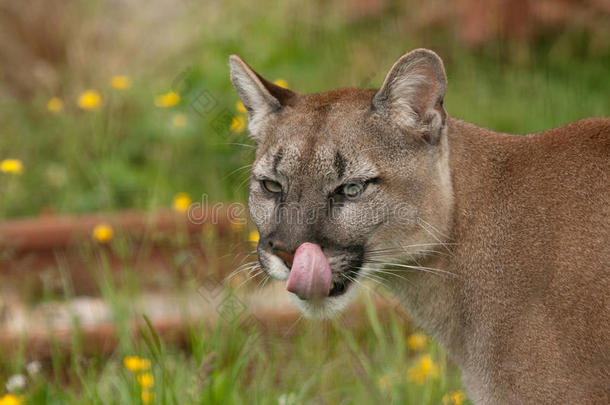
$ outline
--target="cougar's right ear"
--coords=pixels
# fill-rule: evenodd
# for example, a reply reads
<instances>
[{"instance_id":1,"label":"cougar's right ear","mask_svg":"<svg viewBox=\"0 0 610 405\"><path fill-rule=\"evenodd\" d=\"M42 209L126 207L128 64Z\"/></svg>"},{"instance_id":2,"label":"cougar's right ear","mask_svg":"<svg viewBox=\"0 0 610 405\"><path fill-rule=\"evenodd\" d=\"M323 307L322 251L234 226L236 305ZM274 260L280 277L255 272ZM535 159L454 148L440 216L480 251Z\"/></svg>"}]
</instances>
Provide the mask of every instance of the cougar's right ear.
<instances>
[{"instance_id":1,"label":"cougar's right ear","mask_svg":"<svg viewBox=\"0 0 610 405\"><path fill-rule=\"evenodd\" d=\"M442 60L436 53L426 49L416 49L404 55L396 62L387 75L381 88L374 97L372 102L373 108L383 114L401 128L421 134L423 138L432 143L436 143L445 124L447 114L444 108L443 103L447 81Z\"/></svg>"},{"instance_id":2,"label":"cougar's right ear","mask_svg":"<svg viewBox=\"0 0 610 405\"><path fill-rule=\"evenodd\" d=\"M258 142L260 137L259 135L261 127L270 114L280 111L285 106L291 104L297 94L291 90L283 88L272 83L265 79L254 71L237 55L232 55L229 57L230 71L230 78L241 100L248 112L249 116L249 128L251 136Z\"/></svg>"}]
</instances>

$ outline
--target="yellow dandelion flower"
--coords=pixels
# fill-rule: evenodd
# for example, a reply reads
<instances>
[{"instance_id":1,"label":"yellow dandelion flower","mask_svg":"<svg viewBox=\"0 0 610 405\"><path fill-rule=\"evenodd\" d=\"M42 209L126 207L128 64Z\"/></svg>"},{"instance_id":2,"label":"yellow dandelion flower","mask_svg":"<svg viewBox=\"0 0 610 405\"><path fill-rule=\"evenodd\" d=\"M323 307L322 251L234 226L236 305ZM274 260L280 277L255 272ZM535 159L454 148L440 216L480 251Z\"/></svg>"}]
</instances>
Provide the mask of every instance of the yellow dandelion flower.
<instances>
[{"instance_id":1,"label":"yellow dandelion flower","mask_svg":"<svg viewBox=\"0 0 610 405\"><path fill-rule=\"evenodd\" d=\"M93 110L99 107L102 103L102 99L100 93L95 90L87 90L80 95L78 99L78 105L81 109L88 110Z\"/></svg>"},{"instance_id":2,"label":"yellow dandelion flower","mask_svg":"<svg viewBox=\"0 0 610 405\"><path fill-rule=\"evenodd\" d=\"M192 201L191 197L186 193L182 192L175 195L173 201L173 207L174 211L180 212L184 212L188 211L189 208L192 202Z\"/></svg>"},{"instance_id":3,"label":"yellow dandelion flower","mask_svg":"<svg viewBox=\"0 0 610 405\"><path fill-rule=\"evenodd\" d=\"M12 394L5 394L4 396L0 397L0 405L21 405L23 401L23 397L18 397Z\"/></svg>"},{"instance_id":4,"label":"yellow dandelion flower","mask_svg":"<svg viewBox=\"0 0 610 405\"><path fill-rule=\"evenodd\" d=\"M453 392L447 393L443 396L442 400L442 404L445 405L462 405L465 399L465 395L463 391L459 390Z\"/></svg>"},{"instance_id":5,"label":"yellow dandelion flower","mask_svg":"<svg viewBox=\"0 0 610 405\"><path fill-rule=\"evenodd\" d=\"M246 127L246 121L244 117L240 116L237 116L232 119L230 126L230 131L238 133L243 132Z\"/></svg>"},{"instance_id":6,"label":"yellow dandelion flower","mask_svg":"<svg viewBox=\"0 0 610 405\"><path fill-rule=\"evenodd\" d=\"M154 403L154 394L149 391L149 390L146 389L141 392L141 399L143 404L146 405L151 404L153 401Z\"/></svg>"},{"instance_id":7,"label":"yellow dandelion flower","mask_svg":"<svg viewBox=\"0 0 610 405\"><path fill-rule=\"evenodd\" d=\"M414 382L419 385L423 385L429 378L437 378L439 374L439 369L437 365L433 362L430 355L426 354L419 358L416 364L407 370L407 381Z\"/></svg>"},{"instance_id":8,"label":"yellow dandelion flower","mask_svg":"<svg viewBox=\"0 0 610 405\"><path fill-rule=\"evenodd\" d=\"M172 107L176 105L180 102L180 98L179 94L173 91L169 92L155 97L155 101L154 102L157 107L163 108L167 108Z\"/></svg>"},{"instance_id":9,"label":"yellow dandelion flower","mask_svg":"<svg viewBox=\"0 0 610 405\"><path fill-rule=\"evenodd\" d=\"M145 358L141 358L137 356L128 356L123 359L123 363L126 368L132 372L137 372L144 371L150 369L151 363L149 359Z\"/></svg>"},{"instance_id":10,"label":"yellow dandelion flower","mask_svg":"<svg viewBox=\"0 0 610 405\"><path fill-rule=\"evenodd\" d=\"M56 97L52 97L47 103L47 109L51 112L58 112L62 111L64 107L63 102L60 98Z\"/></svg>"},{"instance_id":11,"label":"yellow dandelion flower","mask_svg":"<svg viewBox=\"0 0 610 405\"><path fill-rule=\"evenodd\" d=\"M125 367L129 370L133 372L135 371L139 371L140 362L140 358L136 356L128 356L123 359L123 363Z\"/></svg>"},{"instance_id":12,"label":"yellow dandelion flower","mask_svg":"<svg viewBox=\"0 0 610 405\"><path fill-rule=\"evenodd\" d=\"M422 349L426 346L427 340L427 336L421 333L415 333L413 334L412 334L408 337L407 342L412 351L418 351Z\"/></svg>"},{"instance_id":13,"label":"yellow dandelion flower","mask_svg":"<svg viewBox=\"0 0 610 405\"><path fill-rule=\"evenodd\" d=\"M116 75L111 77L110 82L110 86L115 89L119 90L123 90L128 89L131 85L131 80L128 76L122 75Z\"/></svg>"},{"instance_id":14,"label":"yellow dandelion flower","mask_svg":"<svg viewBox=\"0 0 610 405\"><path fill-rule=\"evenodd\" d=\"M154 377L151 373L147 372L148 373L144 373L137 376L137 380L140 386L145 389L148 388L152 387L154 384Z\"/></svg>"},{"instance_id":15,"label":"yellow dandelion flower","mask_svg":"<svg viewBox=\"0 0 610 405\"><path fill-rule=\"evenodd\" d=\"M247 111L247 110L241 100L236 103L236 110L240 113L246 113Z\"/></svg>"},{"instance_id":16,"label":"yellow dandelion flower","mask_svg":"<svg viewBox=\"0 0 610 405\"><path fill-rule=\"evenodd\" d=\"M186 115L181 113L177 114L175 114L172 119L172 123L174 127L182 127L186 126L187 120Z\"/></svg>"},{"instance_id":17,"label":"yellow dandelion flower","mask_svg":"<svg viewBox=\"0 0 610 405\"><path fill-rule=\"evenodd\" d=\"M278 86L284 88L288 88L288 84L286 80L279 78L280 79L276 79L273 83Z\"/></svg>"},{"instance_id":18,"label":"yellow dandelion flower","mask_svg":"<svg viewBox=\"0 0 610 405\"><path fill-rule=\"evenodd\" d=\"M260 236L258 232L257 231L253 231L249 233L248 237L248 241L254 244L258 243Z\"/></svg>"},{"instance_id":19,"label":"yellow dandelion flower","mask_svg":"<svg viewBox=\"0 0 610 405\"><path fill-rule=\"evenodd\" d=\"M378 387L382 390L388 390L391 386L393 381L391 376L386 374L378 378L377 383Z\"/></svg>"},{"instance_id":20,"label":"yellow dandelion flower","mask_svg":"<svg viewBox=\"0 0 610 405\"><path fill-rule=\"evenodd\" d=\"M23 173L23 164L21 160L17 159L5 159L0 162L0 172L19 175Z\"/></svg>"},{"instance_id":21,"label":"yellow dandelion flower","mask_svg":"<svg viewBox=\"0 0 610 405\"><path fill-rule=\"evenodd\" d=\"M95 226L92 232L93 237L100 243L107 243L111 241L114 235L114 231L110 224L102 223Z\"/></svg>"}]
</instances>

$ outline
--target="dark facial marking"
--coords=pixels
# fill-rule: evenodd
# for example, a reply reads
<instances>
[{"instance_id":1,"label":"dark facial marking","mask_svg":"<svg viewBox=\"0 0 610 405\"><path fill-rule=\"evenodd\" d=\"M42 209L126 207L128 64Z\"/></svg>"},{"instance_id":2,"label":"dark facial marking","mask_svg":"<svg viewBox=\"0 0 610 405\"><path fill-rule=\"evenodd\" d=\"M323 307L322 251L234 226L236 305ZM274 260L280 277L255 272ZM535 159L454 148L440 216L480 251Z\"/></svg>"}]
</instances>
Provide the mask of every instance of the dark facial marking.
<instances>
[{"instance_id":1,"label":"dark facial marking","mask_svg":"<svg viewBox=\"0 0 610 405\"><path fill-rule=\"evenodd\" d=\"M337 172L337 176L338 178L342 178L345 173L346 166L346 162L344 157L343 157L339 151L337 151L335 155L334 161L333 164Z\"/></svg>"},{"instance_id":2,"label":"dark facial marking","mask_svg":"<svg viewBox=\"0 0 610 405\"><path fill-rule=\"evenodd\" d=\"M342 270L342 275L339 280L335 282L334 288L329 293L330 296L337 296L343 294L354 278L356 278L364 259L364 247L359 245L349 246L345 248L352 256L349 260L347 268Z\"/></svg>"},{"instance_id":3,"label":"dark facial marking","mask_svg":"<svg viewBox=\"0 0 610 405\"><path fill-rule=\"evenodd\" d=\"M326 115L330 112L331 108L330 104L323 104L315 107L314 110L323 114Z\"/></svg>"},{"instance_id":4,"label":"dark facial marking","mask_svg":"<svg viewBox=\"0 0 610 405\"><path fill-rule=\"evenodd\" d=\"M284 152L282 147L277 152L273 159L273 170L277 175L277 168L283 157Z\"/></svg>"}]
</instances>

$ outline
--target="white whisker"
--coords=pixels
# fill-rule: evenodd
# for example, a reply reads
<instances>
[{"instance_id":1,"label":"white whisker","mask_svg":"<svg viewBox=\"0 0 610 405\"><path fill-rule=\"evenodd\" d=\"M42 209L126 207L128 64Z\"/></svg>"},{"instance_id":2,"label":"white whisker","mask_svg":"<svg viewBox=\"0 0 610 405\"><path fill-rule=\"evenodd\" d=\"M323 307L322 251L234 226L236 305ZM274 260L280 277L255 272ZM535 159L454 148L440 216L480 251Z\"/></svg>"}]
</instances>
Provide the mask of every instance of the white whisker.
<instances>
[{"instance_id":1,"label":"white whisker","mask_svg":"<svg viewBox=\"0 0 610 405\"><path fill-rule=\"evenodd\" d=\"M371 271L369 272L380 274L382 275L378 277L389 276L396 277L403 280L408 283L412 284L413 286L413 283L405 277L390 270L375 268L371 268L361 267L361 269ZM388 281L388 280L384 278L384 281Z\"/></svg>"},{"instance_id":2,"label":"white whisker","mask_svg":"<svg viewBox=\"0 0 610 405\"><path fill-rule=\"evenodd\" d=\"M255 268L249 272L247 278L235 288L235 290L239 289L243 285L264 272L264 271L259 268L257 269ZM251 273L254 272L254 274Z\"/></svg>"},{"instance_id":3,"label":"white whisker","mask_svg":"<svg viewBox=\"0 0 610 405\"><path fill-rule=\"evenodd\" d=\"M233 145L245 147L253 149L256 149L256 146L251 145L247 144L239 143L225 143L228 145Z\"/></svg>"},{"instance_id":4,"label":"white whisker","mask_svg":"<svg viewBox=\"0 0 610 405\"><path fill-rule=\"evenodd\" d=\"M390 266L403 268L408 269L419 270L435 274L442 275L447 275L453 277L458 277L454 273L445 270L434 268L422 266L415 266L397 263L374 262L375 263L384 266Z\"/></svg>"},{"instance_id":5,"label":"white whisker","mask_svg":"<svg viewBox=\"0 0 610 405\"><path fill-rule=\"evenodd\" d=\"M427 228L419 222L419 221L423 222L427 224L425 221L418 217L418 220L417 225L419 226L429 234L447 250L451 255L452 251L448 248L446 243L444 242L437 236ZM433 226L428 224L431 227L435 229Z\"/></svg>"},{"instance_id":6,"label":"white whisker","mask_svg":"<svg viewBox=\"0 0 610 405\"><path fill-rule=\"evenodd\" d=\"M255 262L249 262L241 265L235 270L225 277L224 282L228 281L233 277L234 277L240 273L249 270L258 266L258 262L257 261Z\"/></svg>"},{"instance_id":7,"label":"white whisker","mask_svg":"<svg viewBox=\"0 0 610 405\"><path fill-rule=\"evenodd\" d=\"M240 171L251 167L252 165L253 164L249 164L238 168L232 171L227 175L220 180L223 181L230 177L232 175Z\"/></svg>"}]
</instances>

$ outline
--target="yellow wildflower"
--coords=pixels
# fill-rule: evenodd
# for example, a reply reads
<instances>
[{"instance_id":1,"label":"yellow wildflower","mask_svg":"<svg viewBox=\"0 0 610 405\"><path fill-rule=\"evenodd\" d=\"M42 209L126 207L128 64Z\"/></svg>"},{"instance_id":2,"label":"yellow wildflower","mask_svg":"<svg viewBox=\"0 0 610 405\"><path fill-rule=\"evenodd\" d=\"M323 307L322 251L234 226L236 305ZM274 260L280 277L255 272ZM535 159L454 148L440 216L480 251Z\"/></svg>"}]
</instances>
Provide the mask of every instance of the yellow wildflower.
<instances>
[{"instance_id":1,"label":"yellow wildflower","mask_svg":"<svg viewBox=\"0 0 610 405\"><path fill-rule=\"evenodd\" d=\"M132 372L136 372L143 371L150 369L151 363L149 359L145 358L141 358L137 356L128 356L123 359L124 366Z\"/></svg>"},{"instance_id":2,"label":"yellow wildflower","mask_svg":"<svg viewBox=\"0 0 610 405\"><path fill-rule=\"evenodd\" d=\"M236 103L236 110L240 113L246 113L247 111L247 110L241 100Z\"/></svg>"},{"instance_id":3,"label":"yellow wildflower","mask_svg":"<svg viewBox=\"0 0 610 405\"><path fill-rule=\"evenodd\" d=\"M21 160L17 159L5 159L0 162L0 172L8 173L13 174L18 174L16 175L22 174L23 170L23 164Z\"/></svg>"},{"instance_id":4,"label":"yellow wildflower","mask_svg":"<svg viewBox=\"0 0 610 405\"><path fill-rule=\"evenodd\" d=\"M186 126L187 120L186 115L181 113L177 114L175 114L172 119L172 122L173 126L178 127L182 127Z\"/></svg>"},{"instance_id":5,"label":"yellow wildflower","mask_svg":"<svg viewBox=\"0 0 610 405\"><path fill-rule=\"evenodd\" d=\"M465 399L465 395L463 391L459 390L453 392L447 393L443 396L442 400L442 404L445 405L462 405Z\"/></svg>"},{"instance_id":6,"label":"yellow wildflower","mask_svg":"<svg viewBox=\"0 0 610 405\"><path fill-rule=\"evenodd\" d=\"M381 390L387 390L391 387L392 383L392 378L391 376L386 374L378 378L377 383L377 384Z\"/></svg>"},{"instance_id":7,"label":"yellow wildflower","mask_svg":"<svg viewBox=\"0 0 610 405\"><path fill-rule=\"evenodd\" d=\"M191 197L186 193L182 192L175 195L173 201L173 207L174 211L181 212L186 212L189 208L192 202L192 201Z\"/></svg>"},{"instance_id":8,"label":"yellow wildflower","mask_svg":"<svg viewBox=\"0 0 610 405\"><path fill-rule=\"evenodd\" d=\"M102 103L101 94L95 90L87 90L80 95L78 99L78 105L81 109L88 110L93 110L99 107Z\"/></svg>"},{"instance_id":9,"label":"yellow wildflower","mask_svg":"<svg viewBox=\"0 0 610 405\"><path fill-rule=\"evenodd\" d=\"M416 364L407 370L407 379L408 381L417 383L418 385L422 385L430 378L434 378L438 377L439 373L438 367L432 360L430 355L426 354L419 358Z\"/></svg>"},{"instance_id":10,"label":"yellow wildflower","mask_svg":"<svg viewBox=\"0 0 610 405\"><path fill-rule=\"evenodd\" d=\"M244 117L242 116L237 116L232 119L230 126L230 130L233 132L237 132L238 133L243 131L246 127L246 122Z\"/></svg>"},{"instance_id":11,"label":"yellow wildflower","mask_svg":"<svg viewBox=\"0 0 610 405\"><path fill-rule=\"evenodd\" d=\"M140 358L136 356L128 356L123 359L123 363L125 367L129 370L133 372L135 371L139 371L140 362Z\"/></svg>"},{"instance_id":12,"label":"yellow wildflower","mask_svg":"<svg viewBox=\"0 0 610 405\"><path fill-rule=\"evenodd\" d=\"M107 243L112 240L114 235L114 231L110 224L102 223L95 226L92 233L93 237L100 243Z\"/></svg>"},{"instance_id":13,"label":"yellow wildflower","mask_svg":"<svg viewBox=\"0 0 610 405\"><path fill-rule=\"evenodd\" d=\"M286 80L279 78L280 79L276 79L273 83L278 86L284 88L288 88L288 84Z\"/></svg>"},{"instance_id":14,"label":"yellow wildflower","mask_svg":"<svg viewBox=\"0 0 610 405\"><path fill-rule=\"evenodd\" d=\"M154 400L154 394L149 391L149 390L146 389L142 391L141 396L142 403L145 405L151 404Z\"/></svg>"},{"instance_id":15,"label":"yellow wildflower","mask_svg":"<svg viewBox=\"0 0 610 405\"><path fill-rule=\"evenodd\" d=\"M152 387L154 384L154 377L151 373L147 372L148 373L144 373L137 376L137 380L141 387L145 389Z\"/></svg>"},{"instance_id":16,"label":"yellow wildflower","mask_svg":"<svg viewBox=\"0 0 610 405\"><path fill-rule=\"evenodd\" d=\"M249 233L248 237L248 241L254 244L258 243L260 236L258 232L257 231L253 231Z\"/></svg>"},{"instance_id":17,"label":"yellow wildflower","mask_svg":"<svg viewBox=\"0 0 610 405\"><path fill-rule=\"evenodd\" d=\"M4 396L0 397L0 405L21 405L23 400L23 397L18 397L12 394L5 394Z\"/></svg>"},{"instance_id":18,"label":"yellow wildflower","mask_svg":"<svg viewBox=\"0 0 610 405\"><path fill-rule=\"evenodd\" d=\"M117 76L112 76L110 80L110 86L115 89L120 90L124 90L130 87L131 85L131 81L129 77L124 75L115 75Z\"/></svg>"},{"instance_id":19,"label":"yellow wildflower","mask_svg":"<svg viewBox=\"0 0 610 405\"><path fill-rule=\"evenodd\" d=\"M427 340L427 336L421 333L415 333L413 334L412 334L408 337L407 342L412 351L418 351L422 349L426 346Z\"/></svg>"},{"instance_id":20,"label":"yellow wildflower","mask_svg":"<svg viewBox=\"0 0 610 405\"><path fill-rule=\"evenodd\" d=\"M47 109L52 112L59 112L63 110L64 104L63 106L63 102L60 98L56 97L52 97L47 103Z\"/></svg>"},{"instance_id":21,"label":"yellow wildflower","mask_svg":"<svg viewBox=\"0 0 610 405\"><path fill-rule=\"evenodd\" d=\"M180 102L180 98L179 94L173 91L155 97L155 101L154 102L157 107L163 108L167 108L172 107L176 105Z\"/></svg>"}]
</instances>

